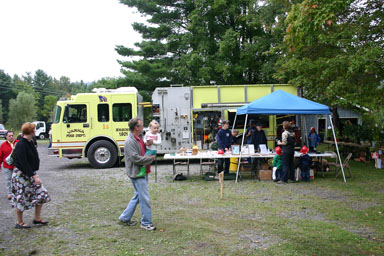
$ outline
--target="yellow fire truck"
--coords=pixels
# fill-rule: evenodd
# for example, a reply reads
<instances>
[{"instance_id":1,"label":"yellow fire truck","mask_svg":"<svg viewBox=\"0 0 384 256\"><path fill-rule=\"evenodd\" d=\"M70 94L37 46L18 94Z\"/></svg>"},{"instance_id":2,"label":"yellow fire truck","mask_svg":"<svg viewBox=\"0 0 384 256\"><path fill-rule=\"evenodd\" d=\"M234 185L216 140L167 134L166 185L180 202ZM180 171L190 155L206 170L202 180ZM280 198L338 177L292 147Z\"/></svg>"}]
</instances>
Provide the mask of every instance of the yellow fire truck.
<instances>
[{"instance_id":1,"label":"yellow fire truck","mask_svg":"<svg viewBox=\"0 0 384 256\"><path fill-rule=\"evenodd\" d=\"M52 146L48 149L49 155L70 158L76 158L87 157L91 165L96 168L108 168L114 165L120 156L124 155L124 142L128 134L129 129L127 124L130 119L137 116L142 118L143 113L141 104L142 98L135 87L124 87L113 90L96 89L91 93L82 93L72 96L70 100L58 101L56 106L54 120L52 127Z\"/></svg>"},{"instance_id":2,"label":"yellow fire truck","mask_svg":"<svg viewBox=\"0 0 384 256\"><path fill-rule=\"evenodd\" d=\"M74 96L69 100L58 101L52 126L52 145L49 149L49 155L70 158L76 158L87 157L91 165L96 168L108 168L114 165L120 157L124 156L124 142L128 134L128 121L134 117L143 117L143 109L142 98L135 87L125 87L116 89L94 89L92 93L80 93ZM153 118L160 122L161 128L162 143L157 150L159 154L174 152L182 147L190 148L196 143L202 148L209 144L204 143L209 134L212 138L220 127L220 120L226 119L233 120L236 112L236 108L266 95L278 89L297 95L297 88L289 85L236 85L214 86L196 86L192 87L174 86L163 88L156 88L152 96L152 102L146 104L152 107L153 113ZM255 116L250 118L262 123L271 147L276 133L276 116ZM243 125L245 121L238 120L239 128Z\"/></svg>"}]
</instances>

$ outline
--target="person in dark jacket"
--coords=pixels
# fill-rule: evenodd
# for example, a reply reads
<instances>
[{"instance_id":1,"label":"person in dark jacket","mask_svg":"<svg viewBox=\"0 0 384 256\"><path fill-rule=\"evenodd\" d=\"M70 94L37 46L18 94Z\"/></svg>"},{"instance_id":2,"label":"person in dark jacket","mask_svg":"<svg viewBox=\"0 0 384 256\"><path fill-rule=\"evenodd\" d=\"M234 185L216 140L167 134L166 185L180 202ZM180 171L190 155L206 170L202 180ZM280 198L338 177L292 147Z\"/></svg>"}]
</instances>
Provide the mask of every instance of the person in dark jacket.
<instances>
[{"instance_id":1,"label":"person in dark jacket","mask_svg":"<svg viewBox=\"0 0 384 256\"><path fill-rule=\"evenodd\" d=\"M259 145L263 144L267 145L267 139L265 133L262 129L262 125L259 123L257 124L256 125L256 130L252 133L251 140L251 144L254 144L255 151L259 149Z\"/></svg>"},{"instance_id":2,"label":"person in dark jacket","mask_svg":"<svg viewBox=\"0 0 384 256\"><path fill-rule=\"evenodd\" d=\"M15 167L12 176L12 198L11 202L13 207L16 208L17 220L15 228L31 228L23 222L23 212L35 206L35 216L32 224L43 225L47 225L48 221L43 220L41 217L41 212L43 204L48 202L51 200L46 189L43 186L41 180L37 174L40 162L37 150L33 143L32 139L35 135L35 124L31 123L26 123L22 125L22 130L23 136L14 148L14 163Z\"/></svg>"},{"instance_id":3,"label":"person in dark jacket","mask_svg":"<svg viewBox=\"0 0 384 256\"><path fill-rule=\"evenodd\" d=\"M225 120L223 121L222 122L222 130L221 128L216 136L217 143L218 145L218 149L220 149L226 152L230 151L232 143L232 136L231 131L227 128L229 128L229 121ZM222 173L223 169L224 162L225 164L224 174L228 174L229 172L230 158L223 158L225 159L220 158L219 160L218 158L218 173Z\"/></svg>"},{"instance_id":4,"label":"person in dark jacket","mask_svg":"<svg viewBox=\"0 0 384 256\"><path fill-rule=\"evenodd\" d=\"M256 130L252 133L251 142L254 146L254 148L257 152L259 149L259 145L265 144L266 146L267 144L267 139L265 133L262 129L262 125L259 123L257 123L256 126ZM256 170L258 170L260 169L261 159L259 158L255 158L253 159L252 170L252 175L256 175Z\"/></svg>"},{"instance_id":5,"label":"person in dark jacket","mask_svg":"<svg viewBox=\"0 0 384 256\"><path fill-rule=\"evenodd\" d=\"M300 168L301 172L301 180L309 182L310 180L310 168L312 164L312 160L310 156L306 153L308 153L308 148L305 146L303 146L300 151L301 155L299 158L298 163L298 167Z\"/></svg>"},{"instance_id":6,"label":"person in dark jacket","mask_svg":"<svg viewBox=\"0 0 384 256\"><path fill-rule=\"evenodd\" d=\"M284 121L283 124L284 131L282 135L282 141L278 140L278 145L281 145L283 150L282 159L283 166L283 170L282 177L278 184L286 184L289 180L294 181L294 150L296 139L295 133L292 131L291 127L291 123L287 121Z\"/></svg>"},{"instance_id":7,"label":"person in dark jacket","mask_svg":"<svg viewBox=\"0 0 384 256\"><path fill-rule=\"evenodd\" d=\"M233 130L232 133L232 145L241 145L242 139L242 135L239 135L239 131L237 130Z\"/></svg>"}]
</instances>

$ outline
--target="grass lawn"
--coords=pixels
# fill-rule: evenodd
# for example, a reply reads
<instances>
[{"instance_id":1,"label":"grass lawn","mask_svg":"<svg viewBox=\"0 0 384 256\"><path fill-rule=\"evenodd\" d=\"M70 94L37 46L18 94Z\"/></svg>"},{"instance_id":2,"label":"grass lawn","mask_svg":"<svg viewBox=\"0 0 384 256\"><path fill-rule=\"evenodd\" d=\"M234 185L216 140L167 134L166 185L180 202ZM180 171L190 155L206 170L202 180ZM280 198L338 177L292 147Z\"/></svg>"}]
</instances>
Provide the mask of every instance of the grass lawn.
<instances>
[{"instance_id":1,"label":"grass lawn","mask_svg":"<svg viewBox=\"0 0 384 256\"><path fill-rule=\"evenodd\" d=\"M342 178L335 179L332 173L327 173L325 178L316 177L315 181L310 183L298 183L279 186L272 182L262 182L249 179L244 179L236 185L233 181L225 181L224 199L219 200L219 185L217 181L207 182L196 176L186 181L172 182L170 176L163 175L158 183L150 182L150 191L154 225L158 226L155 232L145 231L138 226L128 227L118 223L117 218L125 207L133 193L132 187L127 179L122 180L115 177L102 177L92 176L81 179L83 185L76 193L75 198L61 205L56 218L52 220L48 231L42 232L36 229L21 233L16 244L20 243L21 247L36 248L37 255L278 255L384 255L384 170L376 170L370 165L352 162L353 179L347 180L347 184L343 183ZM8 254L21 255L19 246ZM141 212L137 209L134 219L139 220Z\"/></svg>"}]
</instances>

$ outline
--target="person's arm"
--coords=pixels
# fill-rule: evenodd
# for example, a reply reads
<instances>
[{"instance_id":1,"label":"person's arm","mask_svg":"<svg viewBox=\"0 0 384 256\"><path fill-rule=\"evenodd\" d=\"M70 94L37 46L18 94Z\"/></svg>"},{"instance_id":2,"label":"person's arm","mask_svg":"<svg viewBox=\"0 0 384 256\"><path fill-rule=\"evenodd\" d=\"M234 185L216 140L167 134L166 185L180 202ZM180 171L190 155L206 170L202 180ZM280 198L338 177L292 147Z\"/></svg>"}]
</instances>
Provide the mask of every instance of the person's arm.
<instances>
[{"instance_id":1,"label":"person's arm","mask_svg":"<svg viewBox=\"0 0 384 256\"><path fill-rule=\"evenodd\" d=\"M257 150L255 143L255 134L257 133L253 132L251 135L250 143L255 145L255 150Z\"/></svg>"},{"instance_id":2,"label":"person's arm","mask_svg":"<svg viewBox=\"0 0 384 256\"><path fill-rule=\"evenodd\" d=\"M148 131L143 137L144 144L148 143L147 142L147 134L150 132Z\"/></svg>"},{"instance_id":3,"label":"person's arm","mask_svg":"<svg viewBox=\"0 0 384 256\"><path fill-rule=\"evenodd\" d=\"M282 136L282 140L278 142L278 145L287 145L288 138L288 134L287 132L283 132Z\"/></svg>"},{"instance_id":4,"label":"person's arm","mask_svg":"<svg viewBox=\"0 0 384 256\"><path fill-rule=\"evenodd\" d=\"M252 129L251 127L248 127L246 133L246 138L250 137L250 135L251 137L253 133L252 131L251 133Z\"/></svg>"},{"instance_id":5,"label":"person's arm","mask_svg":"<svg viewBox=\"0 0 384 256\"><path fill-rule=\"evenodd\" d=\"M216 138L219 150L220 149L225 149L225 146L221 137L222 132L220 131L222 130L220 130L217 135Z\"/></svg>"},{"instance_id":6,"label":"person's arm","mask_svg":"<svg viewBox=\"0 0 384 256\"><path fill-rule=\"evenodd\" d=\"M157 133L157 139L153 141L153 144L156 145L160 145L161 143L161 134L159 133Z\"/></svg>"},{"instance_id":7,"label":"person's arm","mask_svg":"<svg viewBox=\"0 0 384 256\"><path fill-rule=\"evenodd\" d=\"M125 142L124 151L128 156L132 162L138 165L147 165L151 163L154 159L154 157L150 155L147 155L141 156L141 154L136 151L135 144L133 143L137 143L139 142L129 141L129 140Z\"/></svg>"}]
</instances>

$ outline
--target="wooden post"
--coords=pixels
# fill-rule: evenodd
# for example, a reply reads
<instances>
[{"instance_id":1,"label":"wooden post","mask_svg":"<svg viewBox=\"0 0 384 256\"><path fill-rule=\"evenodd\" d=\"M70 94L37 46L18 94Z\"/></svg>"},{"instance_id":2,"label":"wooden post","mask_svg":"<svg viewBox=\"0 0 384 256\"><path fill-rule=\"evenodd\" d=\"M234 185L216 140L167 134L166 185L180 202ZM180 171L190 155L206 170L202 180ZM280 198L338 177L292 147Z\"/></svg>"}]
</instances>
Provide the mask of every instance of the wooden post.
<instances>
[{"instance_id":1,"label":"wooden post","mask_svg":"<svg viewBox=\"0 0 384 256\"><path fill-rule=\"evenodd\" d=\"M220 172L219 174L220 190L220 198L221 200L223 196L224 182L224 172Z\"/></svg>"}]
</instances>

